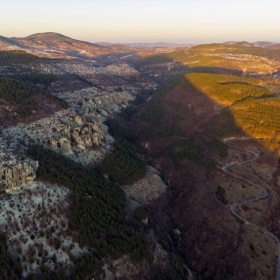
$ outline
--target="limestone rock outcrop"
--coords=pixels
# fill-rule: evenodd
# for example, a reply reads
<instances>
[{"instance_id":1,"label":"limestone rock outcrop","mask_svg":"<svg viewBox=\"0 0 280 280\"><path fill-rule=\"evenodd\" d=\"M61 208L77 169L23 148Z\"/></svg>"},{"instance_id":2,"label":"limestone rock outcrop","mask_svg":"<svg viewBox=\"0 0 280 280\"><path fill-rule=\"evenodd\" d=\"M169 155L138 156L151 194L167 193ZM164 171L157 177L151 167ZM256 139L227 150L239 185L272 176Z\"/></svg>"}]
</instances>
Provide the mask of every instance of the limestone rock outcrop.
<instances>
[{"instance_id":1,"label":"limestone rock outcrop","mask_svg":"<svg viewBox=\"0 0 280 280\"><path fill-rule=\"evenodd\" d=\"M36 171L39 166L38 162L28 159L23 161L19 161L13 160L7 163L3 159L0 165L0 190L8 192L13 194L20 193L23 186L28 186L35 180L36 176Z\"/></svg>"},{"instance_id":2,"label":"limestone rock outcrop","mask_svg":"<svg viewBox=\"0 0 280 280\"><path fill-rule=\"evenodd\" d=\"M75 115L66 123L60 123L56 126L51 128L53 132L55 132L53 137L48 140L49 145L52 150L59 150L64 153L72 153L75 148L82 150L85 150L92 147L100 145L101 141L104 136L104 130L103 125L101 121L91 122L86 121L83 117L79 115ZM54 124L52 122L52 127Z\"/></svg>"}]
</instances>

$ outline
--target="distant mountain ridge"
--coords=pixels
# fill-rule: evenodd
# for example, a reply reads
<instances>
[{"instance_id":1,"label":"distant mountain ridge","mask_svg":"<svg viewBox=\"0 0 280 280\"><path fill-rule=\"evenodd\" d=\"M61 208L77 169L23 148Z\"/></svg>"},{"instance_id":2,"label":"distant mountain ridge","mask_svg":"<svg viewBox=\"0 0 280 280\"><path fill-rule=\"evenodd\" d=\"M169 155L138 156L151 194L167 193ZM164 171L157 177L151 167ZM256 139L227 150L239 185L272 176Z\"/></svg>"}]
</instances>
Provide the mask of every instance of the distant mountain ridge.
<instances>
[{"instance_id":1,"label":"distant mountain ridge","mask_svg":"<svg viewBox=\"0 0 280 280\"><path fill-rule=\"evenodd\" d=\"M111 43L105 42L93 43L74 39L59 33L51 32L46 32L42 33L37 33L24 37L11 37L11 38L0 36L0 50L14 50L19 49L42 57L57 58L95 59L102 58L107 55L111 61L118 59L118 57L125 57L135 55L140 52L145 53L163 51L165 51L164 48L168 49L177 48L185 48L194 46L189 44L179 44L162 42L150 43L143 43L139 42L135 43ZM259 47L273 49L280 49L280 44L264 41L253 42L251 43L244 41L239 42L235 41L224 42L223 45L228 45L248 47ZM110 54L114 54L114 57L110 58ZM164 50L160 50L161 47Z\"/></svg>"},{"instance_id":2,"label":"distant mountain ridge","mask_svg":"<svg viewBox=\"0 0 280 280\"><path fill-rule=\"evenodd\" d=\"M148 43L144 43L138 42L140 43L129 43L125 44L125 45L133 47L142 48L155 48L166 47L170 48L175 47L187 47L192 45L190 44L182 44L168 43L164 42Z\"/></svg>"},{"instance_id":3,"label":"distant mountain ridge","mask_svg":"<svg viewBox=\"0 0 280 280\"><path fill-rule=\"evenodd\" d=\"M102 42L98 42L95 44L104 45L102 46L119 45L123 45L135 48L159 48L163 47L167 48L178 47L189 47L194 45L192 44L180 44L163 42L149 43L144 43L140 42L134 43L118 43Z\"/></svg>"},{"instance_id":4,"label":"distant mountain ridge","mask_svg":"<svg viewBox=\"0 0 280 280\"><path fill-rule=\"evenodd\" d=\"M20 38L16 37L8 38L0 35L0 50L4 50L19 49L27 51L38 55L50 57L63 57L61 58L81 57L88 58L102 55L114 52L126 52L131 51L130 47L121 45L117 46L106 46L88 42L74 39L58 33L52 32L47 32L43 33L38 33L30 35L26 37L22 37Z\"/></svg>"},{"instance_id":5,"label":"distant mountain ridge","mask_svg":"<svg viewBox=\"0 0 280 280\"><path fill-rule=\"evenodd\" d=\"M74 39L71 38L61 34L52 32L46 32L44 33L38 33L30 35L26 37L20 38L18 38L14 37L10 39L13 40L24 46L28 45L28 41L30 44L31 42L39 47L44 46L59 44L66 44L74 46L78 44L88 46L93 46L100 47L100 46L96 44L78 40Z\"/></svg>"},{"instance_id":6,"label":"distant mountain ridge","mask_svg":"<svg viewBox=\"0 0 280 280\"><path fill-rule=\"evenodd\" d=\"M0 50L14 50L19 49L42 57L57 58L77 58L90 59L92 58L97 59L104 56L113 54L118 55L125 54L130 56L142 50L147 50L155 48L164 48L187 47L191 45L181 44L177 44L161 42L153 43L129 43L125 44L117 43L110 43L106 42L92 43L74 39L59 33L51 32L45 32L43 33L37 33L24 37L14 37L8 38L0 35Z\"/></svg>"},{"instance_id":7,"label":"distant mountain ridge","mask_svg":"<svg viewBox=\"0 0 280 280\"><path fill-rule=\"evenodd\" d=\"M277 45L277 43L267 41L263 41L251 42L252 43L245 41L228 41L221 44L228 45L240 46L249 47L256 47L269 48L275 46L273 45Z\"/></svg>"}]
</instances>

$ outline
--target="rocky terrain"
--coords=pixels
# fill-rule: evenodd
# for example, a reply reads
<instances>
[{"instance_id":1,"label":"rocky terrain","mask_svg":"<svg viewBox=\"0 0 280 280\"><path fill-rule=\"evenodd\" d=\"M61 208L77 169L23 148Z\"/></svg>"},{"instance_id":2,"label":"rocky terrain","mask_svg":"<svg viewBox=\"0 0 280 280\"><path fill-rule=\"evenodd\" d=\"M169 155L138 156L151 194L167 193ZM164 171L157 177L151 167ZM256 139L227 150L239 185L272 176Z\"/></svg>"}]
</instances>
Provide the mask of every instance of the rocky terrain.
<instances>
[{"instance_id":1,"label":"rocky terrain","mask_svg":"<svg viewBox=\"0 0 280 280\"><path fill-rule=\"evenodd\" d=\"M28 190L16 195L1 195L0 210L1 208L0 224L5 225L4 230L8 237L8 245L11 252L15 255L19 256L24 268L24 276L31 272L37 271L41 264L52 270L58 265L68 269L71 267L70 255L73 254L77 256L86 252L86 249L80 249L78 244L73 241L66 233L67 225L67 217L73 201L69 189L39 182L34 182L29 185ZM55 254L60 263L55 265L51 259Z\"/></svg>"},{"instance_id":2,"label":"rocky terrain","mask_svg":"<svg viewBox=\"0 0 280 280\"><path fill-rule=\"evenodd\" d=\"M86 62L68 61L42 61L34 63L18 63L0 66L1 74L11 77L51 77L46 83L41 80L28 80L28 83L40 90L47 90L54 96L68 102L68 108L55 107L46 114L38 114L36 118L25 117L25 119L15 118L1 129L1 163L0 184L2 193L0 201L1 216L0 221L0 230L6 234L9 251L21 261L24 277L31 273L38 273L40 267L44 266L48 271L57 271L62 268L66 271L74 267L73 256L78 258L89 252L86 247L82 248L67 232L69 214L71 213L74 201L73 193L64 187L48 183L37 178L36 172L40 164L27 156L28 145L38 144L87 166L98 165L114 147L114 139L109 133L108 128L105 123L108 117L118 114L124 109L128 107L137 96L144 91L150 92L155 89L158 85L127 64L123 63L114 63L100 68ZM129 202L128 212L132 215L136 208L142 205L147 205L166 192L166 186L157 170L149 166L147 176L129 188L123 187ZM125 256L118 261L110 261L103 269L105 279L124 277L142 277L143 271L141 265L132 263L129 257ZM156 262L152 265L153 275L162 270L161 266L166 266L166 272L173 269L168 260L169 253L158 242L156 237L152 233L150 245ZM143 262L147 276L151 275L150 264ZM126 270L129 266L132 270L129 276ZM38 102L45 100L37 97ZM144 223L148 227L148 218ZM6 108L13 108L8 103Z\"/></svg>"},{"instance_id":3,"label":"rocky terrain","mask_svg":"<svg viewBox=\"0 0 280 280\"><path fill-rule=\"evenodd\" d=\"M25 147L31 143L40 143L52 149L65 154L76 160L80 160L87 164L100 162L106 153L112 149L114 140L109 134L104 122L108 116L118 113L123 109L143 90L152 90L158 87L156 83L145 78L135 69L124 63L117 63L111 64L102 68L98 67L94 67L91 63L86 62L68 61L54 61L48 60L46 61L38 61L30 63L23 63L5 64L0 67L1 73L10 76L19 76L26 75L31 77L41 75L51 75L51 80L46 84L41 84L40 81L31 83L40 88L47 90L56 96L67 102L70 108L65 110L55 110L47 117L39 117L36 121L22 122L1 131L3 144L8 151L12 152L19 146L17 153L24 152L25 148L20 145L19 142L25 142Z\"/></svg>"},{"instance_id":4,"label":"rocky terrain","mask_svg":"<svg viewBox=\"0 0 280 280\"><path fill-rule=\"evenodd\" d=\"M266 134L278 127L277 115L279 87L278 73L280 68L276 52L267 53L259 47L251 53L252 44L208 45L182 49L145 57L147 53L125 46L85 44L57 34L37 35L24 38L1 38L2 48L11 48L11 43L31 52L41 52L44 57L55 56L56 60L36 58L17 53L28 61L0 62L0 75L24 82L37 90L31 95L37 107L24 117L17 115L18 107L6 100L0 100L0 116L3 120L0 136L0 230L6 234L8 249L23 265L23 278L34 271L37 275L42 267L54 275L62 269L69 274L79 266L79 257L86 259L92 252L103 260L97 279L260 279L275 279L278 253L275 241L232 215L231 206L237 202L261 195L261 190L225 173L222 168L228 164L251 159L247 148L260 155L256 161L230 167L230 171L243 178L247 177L269 190L268 199L236 207L238 214L279 237L279 180L278 139L253 138L256 133ZM263 108L256 102L263 102L268 118L262 117L262 127L245 121L255 119ZM132 183L122 180L138 167L144 173ZM136 240L141 244L123 255L115 248L128 246ZM222 140L226 137L233 137L236 148L227 146ZM88 184L83 178L90 178L97 186ZM243 99L254 104L243 108ZM47 159L35 160L41 152ZM66 42L72 42L72 48L67 49ZM114 239L120 231L122 237ZM137 258L136 252L145 258ZM49 149L44 154L42 147ZM127 172L118 173L121 168ZM91 248L85 244L94 244Z\"/></svg>"},{"instance_id":5,"label":"rocky terrain","mask_svg":"<svg viewBox=\"0 0 280 280\"><path fill-rule=\"evenodd\" d=\"M149 166L146 174L144 178L131 185L122 186L123 189L131 202L133 208L133 202L137 202L137 204L144 205L148 205L152 203L161 196L165 194L167 190L167 186L162 179L161 176L160 172L154 168L150 166Z\"/></svg>"},{"instance_id":6,"label":"rocky terrain","mask_svg":"<svg viewBox=\"0 0 280 280\"><path fill-rule=\"evenodd\" d=\"M13 156L7 153L2 151L0 155L1 156L0 161L1 161L0 168L0 185L1 191L5 191L9 193L16 194L20 193L22 191L22 187L27 187L32 184L36 177L36 171L38 168L38 162L30 159L20 159Z\"/></svg>"}]
</instances>

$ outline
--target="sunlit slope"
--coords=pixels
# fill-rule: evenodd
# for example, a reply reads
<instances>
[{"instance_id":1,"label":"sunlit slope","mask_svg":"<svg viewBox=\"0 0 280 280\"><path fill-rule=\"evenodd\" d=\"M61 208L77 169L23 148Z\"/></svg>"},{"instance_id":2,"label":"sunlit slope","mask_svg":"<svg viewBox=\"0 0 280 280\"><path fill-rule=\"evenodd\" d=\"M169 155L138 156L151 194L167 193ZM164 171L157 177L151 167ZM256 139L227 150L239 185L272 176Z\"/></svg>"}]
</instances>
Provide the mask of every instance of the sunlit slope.
<instances>
[{"instance_id":1,"label":"sunlit slope","mask_svg":"<svg viewBox=\"0 0 280 280\"><path fill-rule=\"evenodd\" d=\"M227 136L234 134L240 129L248 135L257 138L262 138L266 146L272 149L279 149L280 131L280 99L270 97L273 93L265 87L270 87L267 84L270 80L242 77L231 75L196 73L185 74L186 81L196 88L200 92L205 94L217 103L224 105L229 105L229 108L223 110L229 110L228 115L225 111L217 119L229 120L225 128ZM216 129L220 131L221 127L218 120L216 123Z\"/></svg>"},{"instance_id":2,"label":"sunlit slope","mask_svg":"<svg viewBox=\"0 0 280 280\"><path fill-rule=\"evenodd\" d=\"M218 74L198 73L192 73L185 75L186 80L190 83L197 89L201 92L205 94L217 103L224 105L230 105L235 102L243 99L249 97L256 97L267 96L272 94L272 92L263 87L264 81L260 79L241 77L233 75Z\"/></svg>"},{"instance_id":3,"label":"sunlit slope","mask_svg":"<svg viewBox=\"0 0 280 280\"><path fill-rule=\"evenodd\" d=\"M280 99L273 97L271 91L266 88L270 87L266 83L271 80L242 77L231 75L196 73L191 73L184 76L186 82L196 88L197 92L205 94L209 98L219 104L229 106L221 111L207 126L207 130L210 135L222 138L235 135L243 132L247 135L259 139L263 142L266 147L275 150L280 154Z\"/></svg>"},{"instance_id":4,"label":"sunlit slope","mask_svg":"<svg viewBox=\"0 0 280 280\"><path fill-rule=\"evenodd\" d=\"M234 104L231 109L231 112L238 126L249 135L255 138L262 138L266 146L272 149L276 149L280 154L280 147L279 143L280 137L280 100L275 98L263 99L258 100L254 99L250 99Z\"/></svg>"},{"instance_id":5,"label":"sunlit slope","mask_svg":"<svg viewBox=\"0 0 280 280\"><path fill-rule=\"evenodd\" d=\"M201 130L206 132L212 138L217 138L221 139L232 136L249 136L258 139L263 142L266 147L280 152L280 105L279 92L280 94L279 80L272 77L266 77L258 78L226 74L199 73L191 72L172 79L160 87L146 105L145 109L140 116L141 120L147 123L152 124L157 127L152 129L154 134L150 133L150 139L155 134L160 136L169 137L175 134L179 136ZM148 133L148 129L141 133ZM161 132L156 133L156 128Z\"/></svg>"},{"instance_id":6,"label":"sunlit slope","mask_svg":"<svg viewBox=\"0 0 280 280\"><path fill-rule=\"evenodd\" d=\"M209 72L216 73L220 70L233 70L248 74L272 74L280 68L279 58L280 60L280 50L272 50L263 48L255 47L231 46L216 44L212 44L210 45L203 45L192 47L191 49L156 55L146 57L139 61L138 65L149 65L160 63L164 63L176 61L196 72Z\"/></svg>"},{"instance_id":7,"label":"sunlit slope","mask_svg":"<svg viewBox=\"0 0 280 280\"><path fill-rule=\"evenodd\" d=\"M216 136L221 138L239 135L240 137L244 132L248 137L252 137L258 139L265 146L271 150L276 151L280 156L280 100L276 98L258 99L248 98L248 99L237 102L228 108L223 109L220 114L209 122L206 128L207 134Z\"/></svg>"},{"instance_id":8,"label":"sunlit slope","mask_svg":"<svg viewBox=\"0 0 280 280\"><path fill-rule=\"evenodd\" d=\"M246 54L256 56L265 57L269 59L279 59L280 57L280 50L274 49L276 50L266 48L256 47L251 47L234 45L214 44L206 44L204 45L200 45L192 47L191 50L192 51L199 53L220 54L220 53L231 54Z\"/></svg>"},{"instance_id":9,"label":"sunlit slope","mask_svg":"<svg viewBox=\"0 0 280 280\"><path fill-rule=\"evenodd\" d=\"M252 98L265 98L273 96L273 92L266 88L266 80L226 74L189 73L170 80L159 88L146 105L144 110L140 116L141 120L154 125L161 130L165 132L164 135L175 135L183 136L174 128L178 127L186 132L191 130L195 127L201 128L225 106L230 106L245 99ZM234 129L230 129L230 125L227 122L225 130L228 132L220 134L220 131L214 133L213 137L217 137L221 138L236 132ZM220 123L215 126L220 129ZM231 120L233 117L230 113ZM147 131L142 132L147 134Z\"/></svg>"}]
</instances>

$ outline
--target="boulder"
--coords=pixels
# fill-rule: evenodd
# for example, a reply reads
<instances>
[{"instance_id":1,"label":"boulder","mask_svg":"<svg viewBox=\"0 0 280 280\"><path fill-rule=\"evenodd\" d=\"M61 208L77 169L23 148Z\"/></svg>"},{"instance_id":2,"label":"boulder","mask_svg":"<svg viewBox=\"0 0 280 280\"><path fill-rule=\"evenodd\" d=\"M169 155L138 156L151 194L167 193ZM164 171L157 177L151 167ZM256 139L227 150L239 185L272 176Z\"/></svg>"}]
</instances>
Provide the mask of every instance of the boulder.
<instances>
[{"instance_id":1,"label":"boulder","mask_svg":"<svg viewBox=\"0 0 280 280\"><path fill-rule=\"evenodd\" d=\"M98 145L100 144L101 140L101 138L99 134L95 132L95 133L92 134L91 137L93 144Z\"/></svg>"},{"instance_id":2,"label":"boulder","mask_svg":"<svg viewBox=\"0 0 280 280\"><path fill-rule=\"evenodd\" d=\"M51 139L50 142L50 146L52 150L57 150L57 141L55 139Z\"/></svg>"},{"instance_id":3,"label":"boulder","mask_svg":"<svg viewBox=\"0 0 280 280\"><path fill-rule=\"evenodd\" d=\"M82 137L83 141L86 146L91 147L92 145L92 140L90 135L88 134L83 134Z\"/></svg>"},{"instance_id":4,"label":"boulder","mask_svg":"<svg viewBox=\"0 0 280 280\"><path fill-rule=\"evenodd\" d=\"M25 178L25 182L28 186L29 185L35 180L36 176L35 172L34 174L32 174L29 176Z\"/></svg>"},{"instance_id":5,"label":"boulder","mask_svg":"<svg viewBox=\"0 0 280 280\"><path fill-rule=\"evenodd\" d=\"M81 149L85 149L84 141L83 140L77 131L73 131L71 135L71 136L75 143L77 147Z\"/></svg>"},{"instance_id":6,"label":"boulder","mask_svg":"<svg viewBox=\"0 0 280 280\"><path fill-rule=\"evenodd\" d=\"M17 168L19 170L21 170L23 167L22 163L18 163Z\"/></svg>"},{"instance_id":7,"label":"boulder","mask_svg":"<svg viewBox=\"0 0 280 280\"><path fill-rule=\"evenodd\" d=\"M91 126L93 130L99 133L103 133L103 125L100 123L94 122L96 123L90 123Z\"/></svg>"},{"instance_id":8,"label":"boulder","mask_svg":"<svg viewBox=\"0 0 280 280\"><path fill-rule=\"evenodd\" d=\"M63 134L68 137L70 137L70 126L68 125L66 125L63 131Z\"/></svg>"},{"instance_id":9,"label":"boulder","mask_svg":"<svg viewBox=\"0 0 280 280\"><path fill-rule=\"evenodd\" d=\"M72 151L72 149L70 141L65 137L61 137L59 141L60 146L63 153L68 153Z\"/></svg>"},{"instance_id":10,"label":"boulder","mask_svg":"<svg viewBox=\"0 0 280 280\"><path fill-rule=\"evenodd\" d=\"M75 116L74 120L77 125L82 126L84 124L83 121L82 117L77 115L78 116Z\"/></svg>"},{"instance_id":11,"label":"boulder","mask_svg":"<svg viewBox=\"0 0 280 280\"><path fill-rule=\"evenodd\" d=\"M20 178L20 173L18 169L17 168L13 168L13 177L15 180L19 180Z\"/></svg>"},{"instance_id":12,"label":"boulder","mask_svg":"<svg viewBox=\"0 0 280 280\"><path fill-rule=\"evenodd\" d=\"M68 153L72 152L72 150L71 143L69 142L63 142L61 146L61 149L63 153Z\"/></svg>"}]
</instances>

